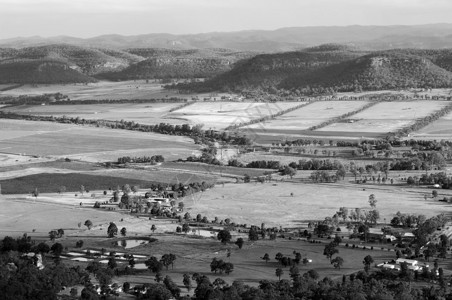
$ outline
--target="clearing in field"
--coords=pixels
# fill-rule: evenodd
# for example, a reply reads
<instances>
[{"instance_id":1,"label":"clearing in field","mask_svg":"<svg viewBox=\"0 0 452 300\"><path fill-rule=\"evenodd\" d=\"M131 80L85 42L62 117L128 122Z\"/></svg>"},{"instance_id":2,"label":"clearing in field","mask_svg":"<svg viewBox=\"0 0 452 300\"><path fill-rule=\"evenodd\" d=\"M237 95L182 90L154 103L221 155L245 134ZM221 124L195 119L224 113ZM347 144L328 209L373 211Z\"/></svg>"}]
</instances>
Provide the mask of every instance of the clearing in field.
<instances>
[{"instance_id":1,"label":"clearing in field","mask_svg":"<svg viewBox=\"0 0 452 300\"><path fill-rule=\"evenodd\" d=\"M105 104L68 105L48 105L44 106L40 105L30 106L31 105L15 106L3 109L4 111L22 114L31 115L50 116L61 117L65 116L71 118L78 117L82 119L99 119L115 121L133 121L141 124L152 125L161 123L182 124L182 120L168 120L166 117L170 110L182 104L180 103L127 103L115 104L107 103Z\"/></svg>"},{"instance_id":2,"label":"clearing in field","mask_svg":"<svg viewBox=\"0 0 452 300\"><path fill-rule=\"evenodd\" d=\"M199 147L191 139L184 137L141 132L84 126L79 126L46 122L14 120L0 120L0 128L2 128L2 137L0 141L0 152L41 156L62 157L91 161L110 161L122 156L162 155L168 160L184 158L198 152Z\"/></svg>"},{"instance_id":3,"label":"clearing in field","mask_svg":"<svg viewBox=\"0 0 452 300\"><path fill-rule=\"evenodd\" d=\"M368 103L367 101L319 101L306 106L278 117L275 119L260 123L247 126L252 129L259 129L264 131L273 132L279 130L289 131L290 130L297 131L304 130L328 120L358 109Z\"/></svg>"},{"instance_id":4,"label":"clearing in field","mask_svg":"<svg viewBox=\"0 0 452 300\"><path fill-rule=\"evenodd\" d=\"M180 119L188 121L191 124L204 124L205 129L213 129L220 130L232 125L237 125L241 123L249 122L251 120L271 115L300 104L301 103L296 102L262 103L238 102L198 102L169 114L169 117L176 119Z\"/></svg>"},{"instance_id":5,"label":"clearing in field","mask_svg":"<svg viewBox=\"0 0 452 300\"><path fill-rule=\"evenodd\" d=\"M387 133L402 128L411 124L417 119L425 117L448 104L444 101L425 100L420 101L381 102L349 118L355 121L348 123L347 122L335 123L320 129L317 131L344 132L356 132Z\"/></svg>"}]
</instances>

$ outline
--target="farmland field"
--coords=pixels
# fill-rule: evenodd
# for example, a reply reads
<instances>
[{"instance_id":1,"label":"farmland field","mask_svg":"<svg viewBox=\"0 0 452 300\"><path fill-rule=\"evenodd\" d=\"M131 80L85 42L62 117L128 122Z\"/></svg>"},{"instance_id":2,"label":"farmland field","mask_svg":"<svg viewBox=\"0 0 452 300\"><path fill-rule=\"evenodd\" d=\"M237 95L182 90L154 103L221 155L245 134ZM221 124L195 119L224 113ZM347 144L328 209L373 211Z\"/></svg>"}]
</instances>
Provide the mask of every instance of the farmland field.
<instances>
[{"instance_id":1,"label":"farmland field","mask_svg":"<svg viewBox=\"0 0 452 300\"><path fill-rule=\"evenodd\" d=\"M234 184L216 188L206 191L196 203L187 202L186 206L197 212L210 218L217 216L221 219L231 217L232 221L239 223L256 224L263 222L271 226L296 227L303 220L321 220L328 216L333 216L342 205L351 209L358 208L369 209L368 198L370 194L374 194L378 200L377 208L380 213L381 221L389 221L397 211L407 213L424 214L428 217L442 213L447 215L452 213L452 205L430 200L424 201L424 193L432 193L427 189L412 189L381 185L375 186L368 185L364 190L362 185L341 183L333 184L306 184L282 182L261 184ZM441 196L452 196L452 190L439 191ZM289 195L293 193L293 198Z\"/></svg>"},{"instance_id":2,"label":"farmland field","mask_svg":"<svg viewBox=\"0 0 452 300\"><path fill-rule=\"evenodd\" d=\"M368 103L367 101L319 101L283 115L272 120L261 123L248 126L250 128L255 129L259 129L270 132L275 130L279 130L283 129L285 131L293 130L294 131L305 130L312 126L318 125L323 122L332 118L335 118L348 112L356 110Z\"/></svg>"},{"instance_id":3,"label":"farmland field","mask_svg":"<svg viewBox=\"0 0 452 300\"><path fill-rule=\"evenodd\" d=\"M422 118L447 105L447 102L443 101L430 101L427 100L423 101L384 102L379 103L372 107L350 117L350 119L356 120L352 123L335 123L320 129L317 131L342 132L360 132L383 133L391 132L411 124L417 119Z\"/></svg>"},{"instance_id":4,"label":"farmland field","mask_svg":"<svg viewBox=\"0 0 452 300\"><path fill-rule=\"evenodd\" d=\"M72 100L98 100L109 99L113 100L128 99L157 99L169 97L176 97L190 99L190 95L183 96L176 92L163 89L161 83L151 81L147 84L145 80L137 80L133 81L124 81L120 82L100 81L95 83L79 84L45 84L31 85L27 84L11 90L0 92L0 96L38 95L58 92L68 96ZM209 94L196 94L200 97L209 97ZM220 94L216 97L219 97L227 94Z\"/></svg>"},{"instance_id":5,"label":"farmland field","mask_svg":"<svg viewBox=\"0 0 452 300\"><path fill-rule=\"evenodd\" d=\"M188 121L192 124L205 124L204 128L206 129L210 128L219 130L227 127L231 125L243 123L255 119L270 115L300 104L299 102L264 103L252 102L198 102L169 114L169 117L176 119L180 119Z\"/></svg>"},{"instance_id":6,"label":"farmland field","mask_svg":"<svg viewBox=\"0 0 452 300\"><path fill-rule=\"evenodd\" d=\"M171 109L181 105L181 103L143 103L111 104L106 104L67 105L28 106L30 105L16 106L3 109L5 111L21 114L25 114L61 117L66 116L70 118L78 117L82 119L99 119L115 121L123 120L128 121L133 121L142 124L152 125L161 123L182 124L182 120L174 119L169 120L165 117Z\"/></svg>"},{"instance_id":7,"label":"farmland field","mask_svg":"<svg viewBox=\"0 0 452 300\"><path fill-rule=\"evenodd\" d=\"M407 139L435 140L439 140L443 139L450 140L452 139L452 113L449 114L432 123L418 131L411 134Z\"/></svg>"},{"instance_id":8,"label":"farmland field","mask_svg":"<svg viewBox=\"0 0 452 300\"><path fill-rule=\"evenodd\" d=\"M190 139L185 137L164 135L153 133L149 133L82 126L78 126L45 122L13 120L0 120L0 127L2 131L0 142L0 151L6 153L24 153L28 155L63 157L92 161L106 161L115 160L121 156L130 156L145 155L149 156L161 154L167 159L185 158L200 148Z\"/></svg>"}]
</instances>

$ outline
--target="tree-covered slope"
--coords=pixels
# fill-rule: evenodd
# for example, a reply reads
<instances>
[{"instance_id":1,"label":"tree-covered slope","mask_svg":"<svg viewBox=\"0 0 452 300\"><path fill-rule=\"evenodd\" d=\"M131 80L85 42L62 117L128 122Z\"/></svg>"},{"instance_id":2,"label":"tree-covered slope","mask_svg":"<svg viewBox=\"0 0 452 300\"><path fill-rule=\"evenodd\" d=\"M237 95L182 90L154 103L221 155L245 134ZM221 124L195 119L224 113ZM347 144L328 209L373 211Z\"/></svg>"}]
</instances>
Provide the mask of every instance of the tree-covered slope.
<instances>
[{"instance_id":1,"label":"tree-covered slope","mask_svg":"<svg viewBox=\"0 0 452 300\"><path fill-rule=\"evenodd\" d=\"M131 49L127 50L130 54L138 55L146 59L117 72L108 72L98 75L98 78L113 80L145 79L150 78L190 78L203 77L201 78L211 77L230 70L236 61L256 55L250 52L239 52L226 49L202 49L180 50L167 49L145 48L139 49Z\"/></svg>"},{"instance_id":2,"label":"tree-covered slope","mask_svg":"<svg viewBox=\"0 0 452 300\"><path fill-rule=\"evenodd\" d=\"M0 66L0 83L20 83L39 84L62 83L83 83L96 81L95 79L72 69L68 64L53 60L22 60L18 61L1 62Z\"/></svg>"},{"instance_id":3,"label":"tree-covered slope","mask_svg":"<svg viewBox=\"0 0 452 300\"><path fill-rule=\"evenodd\" d=\"M329 44L300 51L270 54L262 54L240 62L231 70L201 84L183 87L188 89L209 90L229 90L238 91L249 88L268 87L277 86L279 83L292 76L306 74L323 67L342 62L351 60L364 54L363 52L355 50L345 46Z\"/></svg>"},{"instance_id":4,"label":"tree-covered slope","mask_svg":"<svg viewBox=\"0 0 452 300\"><path fill-rule=\"evenodd\" d=\"M325 67L308 73L290 77L279 84L279 88L290 89L327 89L338 91L372 90L389 89L412 88L422 87L425 88L444 87L448 87L452 86L452 73L436 65L427 58L421 56L405 53L402 51L389 51L372 53L356 59Z\"/></svg>"}]
</instances>

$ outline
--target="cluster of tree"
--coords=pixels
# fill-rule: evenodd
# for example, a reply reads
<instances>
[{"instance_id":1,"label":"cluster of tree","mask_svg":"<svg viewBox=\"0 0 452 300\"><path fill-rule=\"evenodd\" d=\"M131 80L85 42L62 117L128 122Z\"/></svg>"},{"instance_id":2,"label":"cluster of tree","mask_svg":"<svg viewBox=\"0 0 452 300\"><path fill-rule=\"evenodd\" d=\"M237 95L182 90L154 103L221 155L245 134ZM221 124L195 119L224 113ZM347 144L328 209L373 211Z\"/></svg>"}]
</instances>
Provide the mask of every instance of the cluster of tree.
<instances>
[{"instance_id":1,"label":"cluster of tree","mask_svg":"<svg viewBox=\"0 0 452 300\"><path fill-rule=\"evenodd\" d=\"M438 229L436 228L443 228L447 221L447 217L443 214L439 215L434 217L432 217L419 224L415 230L413 232L415 236L417 244L421 246L425 245L428 241L430 235Z\"/></svg>"},{"instance_id":2,"label":"cluster of tree","mask_svg":"<svg viewBox=\"0 0 452 300\"><path fill-rule=\"evenodd\" d=\"M67 96L60 93L48 93L40 95L21 95L17 97L3 97L0 99L1 103L6 104L10 106L31 105L40 105L44 103L47 104L53 103L57 101L63 101L67 99Z\"/></svg>"},{"instance_id":3,"label":"cluster of tree","mask_svg":"<svg viewBox=\"0 0 452 300\"><path fill-rule=\"evenodd\" d=\"M146 259L145 264L150 271L157 274L162 272L164 266L168 271L168 267L171 265L173 269L176 258L177 257L173 254L169 253L170 254L166 254L162 255L161 259L159 261L156 257L152 256L147 260Z\"/></svg>"},{"instance_id":4,"label":"cluster of tree","mask_svg":"<svg viewBox=\"0 0 452 300\"><path fill-rule=\"evenodd\" d=\"M336 174L329 174L331 173L325 170L318 170L311 173L309 178L314 182L319 183L323 183L336 182L341 178L344 176L339 176L338 172L334 173Z\"/></svg>"},{"instance_id":5,"label":"cluster of tree","mask_svg":"<svg viewBox=\"0 0 452 300\"><path fill-rule=\"evenodd\" d=\"M101 104L114 104L137 103L184 103L188 101L186 98L177 97L171 96L173 97L158 98L136 99L97 99L75 100L71 100L67 99L66 101L59 101L47 103L50 105L78 105Z\"/></svg>"},{"instance_id":6,"label":"cluster of tree","mask_svg":"<svg viewBox=\"0 0 452 300\"><path fill-rule=\"evenodd\" d=\"M426 219L425 215L419 214L421 215L409 214L404 214L399 211L398 211L394 217L392 218L390 222L391 226L395 227L399 227L409 228L417 226L419 226L424 223Z\"/></svg>"},{"instance_id":7,"label":"cluster of tree","mask_svg":"<svg viewBox=\"0 0 452 300\"><path fill-rule=\"evenodd\" d=\"M49 233L49 237L51 241L55 240L56 238L60 238L64 236L64 230L60 228L61 229L55 230L51 230Z\"/></svg>"},{"instance_id":8,"label":"cluster of tree","mask_svg":"<svg viewBox=\"0 0 452 300\"><path fill-rule=\"evenodd\" d=\"M212 263L211 261L210 266L211 272L217 273L218 271L221 275L223 272L226 273L228 275L233 271L234 267L234 265L233 264L229 262L225 262L221 259L213 258Z\"/></svg>"},{"instance_id":9,"label":"cluster of tree","mask_svg":"<svg viewBox=\"0 0 452 300\"><path fill-rule=\"evenodd\" d=\"M164 157L161 155L153 155L155 156L147 157L149 156L138 157L134 157L126 156L118 158L117 161L118 164L135 163L146 163L155 164L159 163L164 162Z\"/></svg>"},{"instance_id":10,"label":"cluster of tree","mask_svg":"<svg viewBox=\"0 0 452 300\"><path fill-rule=\"evenodd\" d=\"M6 237L1 241L0 250L0 294L2 299L9 300L48 299L52 300L57 298L57 294L62 290L64 286L72 286L78 284L83 284L89 280L89 275L79 267L68 267L62 263L58 258L53 261L47 260L44 268L37 268L37 256L22 255L34 252L34 253L43 255L51 251L56 254L64 248L58 242L51 247L43 242L38 244L29 237L25 235L17 240L10 237Z\"/></svg>"}]
</instances>

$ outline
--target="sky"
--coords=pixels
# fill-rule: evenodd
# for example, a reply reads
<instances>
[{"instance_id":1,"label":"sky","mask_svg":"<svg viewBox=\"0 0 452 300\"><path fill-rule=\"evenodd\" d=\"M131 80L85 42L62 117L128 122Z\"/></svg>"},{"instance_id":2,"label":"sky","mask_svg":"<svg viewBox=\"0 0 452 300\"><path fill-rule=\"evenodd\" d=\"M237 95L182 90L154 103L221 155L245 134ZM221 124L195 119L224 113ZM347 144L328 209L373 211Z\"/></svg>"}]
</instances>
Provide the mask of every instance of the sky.
<instances>
[{"instance_id":1,"label":"sky","mask_svg":"<svg viewBox=\"0 0 452 300\"><path fill-rule=\"evenodd\" d=\"M106 34L134 35L152 33L190 34L208 32L222 32L259 29L270 30L286 27L313 26L380 25L407 25L441 23L451 23L452 1L448 0L0 0L0 39L16 37L40 36L45 37L64 35L86 38Z\"/></svg>"}]
</instances>

